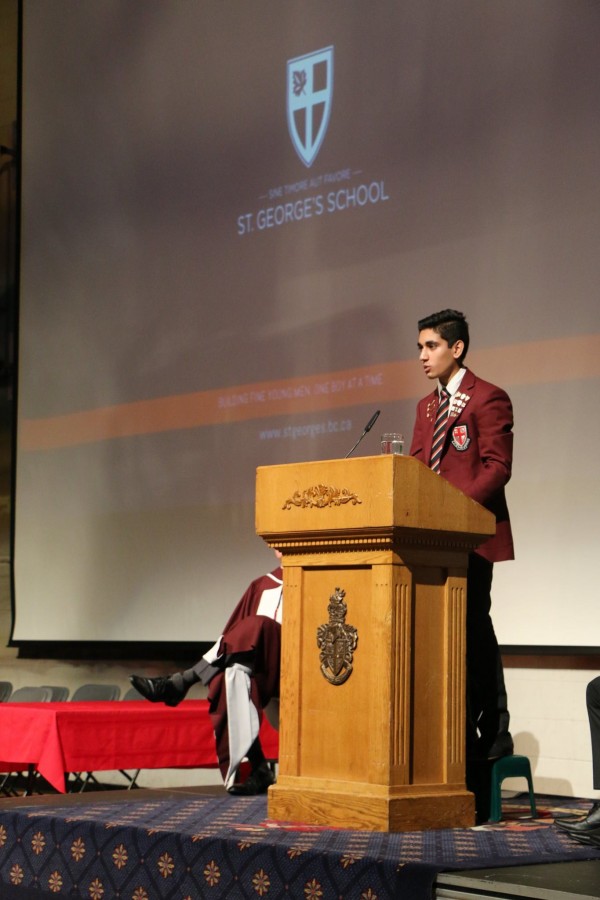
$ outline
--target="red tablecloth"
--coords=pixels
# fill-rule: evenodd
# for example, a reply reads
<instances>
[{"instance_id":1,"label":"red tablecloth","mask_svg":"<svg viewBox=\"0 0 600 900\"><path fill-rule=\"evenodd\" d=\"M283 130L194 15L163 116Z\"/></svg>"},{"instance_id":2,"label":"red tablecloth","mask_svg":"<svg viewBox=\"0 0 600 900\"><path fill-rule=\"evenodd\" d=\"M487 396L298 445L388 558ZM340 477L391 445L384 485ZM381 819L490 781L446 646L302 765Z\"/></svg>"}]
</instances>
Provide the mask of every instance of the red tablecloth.
<instances>
[{"instance_id":1,"label":"red tablecloth","mask_svg":"<svg viewBox=\"0 0 600 900\"><path fill-rule=\"evenodd\" d=\"M0 771L23 771L32 763L41 775L59 791L65 792L65 773L109 770L184 767L188 768L215 767L217 763L214 738L206 701L187 700L174 708L142 701L35 703L0 703ZM267 758L277 758L278 734L263 717L261 740Z\"/></svg>"}]
</instances>

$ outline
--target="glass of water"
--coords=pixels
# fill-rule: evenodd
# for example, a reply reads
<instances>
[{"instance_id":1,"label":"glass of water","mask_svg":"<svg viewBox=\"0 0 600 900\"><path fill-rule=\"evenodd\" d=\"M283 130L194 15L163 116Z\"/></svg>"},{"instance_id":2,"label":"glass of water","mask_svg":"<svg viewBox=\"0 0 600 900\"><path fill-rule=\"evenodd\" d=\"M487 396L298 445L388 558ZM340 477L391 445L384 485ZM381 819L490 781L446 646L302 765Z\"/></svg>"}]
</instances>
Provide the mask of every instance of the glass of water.
<instances>
[{"instance_id":1,"label":"glass of water","mask_svg":"<svg viewBox=\"0 0 600 900\"><path fill-rule=\"evenodd\" d=\"M398 433L384 433L381 437L381 452L387 454L393 454L402 455L403 451L404 439L402 434Z\"/></svg>"}]
</instances>

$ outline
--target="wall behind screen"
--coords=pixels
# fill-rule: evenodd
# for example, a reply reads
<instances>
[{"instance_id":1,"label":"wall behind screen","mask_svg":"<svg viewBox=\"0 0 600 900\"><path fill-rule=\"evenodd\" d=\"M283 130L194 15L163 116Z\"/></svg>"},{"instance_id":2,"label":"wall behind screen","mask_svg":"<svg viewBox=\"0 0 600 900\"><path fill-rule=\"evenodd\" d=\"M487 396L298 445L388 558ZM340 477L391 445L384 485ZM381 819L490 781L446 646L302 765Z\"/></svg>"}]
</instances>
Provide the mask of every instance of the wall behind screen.
<instances>
[{"instance_id":1,"label":"wall behind screen","mask_svg":"<svg viewBox=\"0 0 600 900\"><path fill-rule=\"evenodd\" d=\"M416 400L430 390L416 357L416 319L448 305L466 311L472 328L471 368L510 391L516 411L515 465L508 491L518 558L495 569L494 617L501 644L596 645L600 634L600 613L589 575L598 538L599 475L587 460L600 438L597 413L600 192L598 173L600 122L597 112L599 5L581 0L420 0L412 2L232 3L29 0L24 4L19 404L16 506L14 641L197 641L214 639L248 581L272 565L272 554L254 534L254 474L258 465L345 456L376 407L383 413L358 452L378 453L380 431L399 428L410 439ZM324 48L332 48L330 120L318 155L309 168L295 151L286 116L286 62Z\"/></svg>"}]
</instances>

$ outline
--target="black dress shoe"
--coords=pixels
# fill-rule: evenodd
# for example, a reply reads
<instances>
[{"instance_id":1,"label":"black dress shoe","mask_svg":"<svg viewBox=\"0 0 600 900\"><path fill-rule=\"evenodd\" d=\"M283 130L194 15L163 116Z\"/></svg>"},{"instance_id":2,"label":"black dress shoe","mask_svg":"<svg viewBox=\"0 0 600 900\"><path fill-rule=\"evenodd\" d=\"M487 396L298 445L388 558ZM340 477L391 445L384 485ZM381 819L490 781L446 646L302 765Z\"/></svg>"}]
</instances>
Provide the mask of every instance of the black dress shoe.
<instances>
[{"instance_id":1,"label":"black dress shoe","mask_svg":"<svg viewBox=\"0 0 600 900\"><path fill-rule=\"evenodd\" d=\"M592 846L596 848L600 848L600 835L596 833L588 833L588 834L568 832L564 831L565 835L581 844L588 846Z\"/></svg>"},{"instance_id":2,"label":"black dress shoe","mask_svg":"<svg viewBox=\"0 0 600 900\"><path fill-rule=\"evenodd\" d=\"M487 752L486 757L490 761L498 759L502 757L514 755L514 745L512 737L509 732L502 732L497 735Z\"/></svg>"},{"instance_id":3,"label":"black dress shoe","mask_svg":"<svg viewBox=\"0 0 600 900\"><path fill-rule=\"evenodd\" d=\"M181 688L177 687L170 676L162 676L151 678L135 675L130 675L130 682L143 697L152 702L163 702L167 705L173 707L179 704L184 698L187 692L187 688Z\"/></svg>"},{"instance_id":4,"label":"black dress shoe","mask_svg":"<svg viewBox=\"0 0 600 900\"><path fill-rule=\"evenodd\" d=\"M587 815L582 818L559 818L555 820L555 825L560 829L574 836L589 837L600 837L600 801L594 804Z\"/></svg>"},{"instance_id":5,"label":"black dress shoe","mask_svg":"<svg viewBox=\"0 0 600 900\"><path fill-rule=\"evenodd\" d=\"M588 844L600 849L600 834L596 832L594 833L589 833L585 835L585 842ZM582 841L582 836L577 834L577 840ZM576 835L571 834L572 837Z\"/></svg>"},{"instance_id":6,"label":"black dress shoe","mask_svg":"<svg viewBox=\"0 0 600 900\"><path fill-rule=\"evenodd\" d=\"M249 796L261 794L265 793L271 785L275 783L275 777L266 762L259 765L249 776L245 782L241 784L234 784L228 790L229 793L236 795Z\"/></svg>"},{"instance_id":7,"label":"black dress shoe","mask_svg":"<svg viewBox=\"0 0 600 900\"><path fill-rule=\"evenodd\" d=\"M600 848L600 835L591 833L579 833L567 831L563 829L559 829L564 836L581 844L590 847Z\"/></svg>"}]
</instances>

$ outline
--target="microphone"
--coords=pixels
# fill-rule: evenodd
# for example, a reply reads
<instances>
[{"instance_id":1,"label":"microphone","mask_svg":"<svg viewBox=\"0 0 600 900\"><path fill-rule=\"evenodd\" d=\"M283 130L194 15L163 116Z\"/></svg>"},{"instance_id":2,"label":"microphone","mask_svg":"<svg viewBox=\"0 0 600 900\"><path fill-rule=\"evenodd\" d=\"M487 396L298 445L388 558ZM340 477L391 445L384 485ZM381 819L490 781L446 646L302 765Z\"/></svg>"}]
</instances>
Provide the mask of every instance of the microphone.
<instances>
[{"instance_id":1,"label":"microphone","mask_svg":"<svg viewBox=\"0 0 600 900\"><path fill-rule=\"evenodd\" d=\"M359 438L351 449L344 458L348 458L354 451L358 446L367 433L369 432L375 423L380 414L380 410L376 410L365 427L362 433Z\"/></svg>"}]
</instances>

